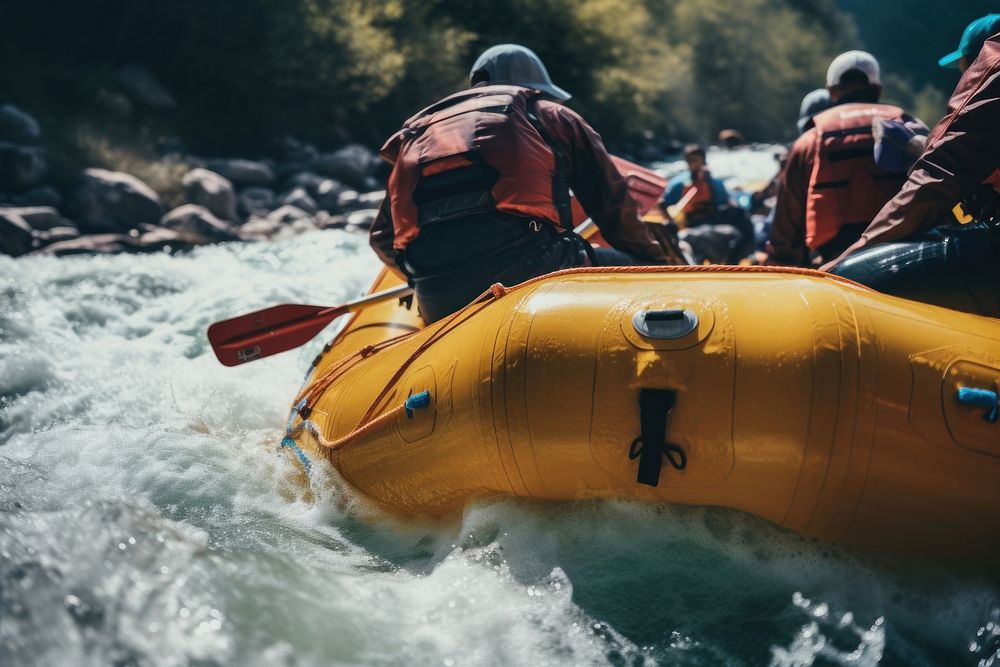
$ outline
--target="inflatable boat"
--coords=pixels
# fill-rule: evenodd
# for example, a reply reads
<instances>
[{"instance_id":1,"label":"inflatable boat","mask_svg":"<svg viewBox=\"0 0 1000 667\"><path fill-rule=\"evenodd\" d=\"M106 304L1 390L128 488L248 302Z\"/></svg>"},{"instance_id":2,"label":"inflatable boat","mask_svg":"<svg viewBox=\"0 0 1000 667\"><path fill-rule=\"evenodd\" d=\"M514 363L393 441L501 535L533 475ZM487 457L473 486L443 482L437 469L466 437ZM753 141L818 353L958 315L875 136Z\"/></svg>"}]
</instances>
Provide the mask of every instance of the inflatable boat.
<instances>
[{"instance_id":1,"label":"inflatable boat","mask_svg":"<svg viewBox=\"0 0 1000 667\"><path fill-rule=\"evenodd\" d=\"M843 278L804 269L704 266L569 269L510 287L496 286L462 311L426 327L407 300L384 301L355 314L317 358L293 407L283 445L307 468L332 464L349 484L390 512L443 516L476 499L506 495L550 501L608 498L735 508L807 535L833 541L925 554L960 552L990 558L1000 544L1000 321L883 295ZM383 271L372 288L373 293L400 285L398 277Z\"/></svg>"}]
</instances>

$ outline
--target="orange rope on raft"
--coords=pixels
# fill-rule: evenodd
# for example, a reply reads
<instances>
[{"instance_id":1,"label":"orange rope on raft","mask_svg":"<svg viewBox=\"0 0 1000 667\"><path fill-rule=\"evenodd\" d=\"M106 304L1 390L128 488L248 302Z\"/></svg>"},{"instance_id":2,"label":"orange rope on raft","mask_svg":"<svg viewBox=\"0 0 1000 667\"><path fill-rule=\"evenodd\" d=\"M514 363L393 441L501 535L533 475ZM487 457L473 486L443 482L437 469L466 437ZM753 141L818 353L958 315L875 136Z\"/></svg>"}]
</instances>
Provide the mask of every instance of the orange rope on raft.
<instances>
[{"instance_id":1,"label":"orange rope on raft","mask_svg":"<svg viewBox=\"0 0 1000 667\"><path fill-rule=\"evenodd\" d=\"M329 453L346 446L359 438L388 424L406 409L402 404L376 417L372 414L410 366L428 349L464 320L482 310L485 306L509 293L550 278L574 275L601 274L696 273L753 273L797 275L827 279L869 291L874 291L849 279L811 269L796 267L720 265L700 266L655 266L590 267L570 268L536 277L509 288L497 282L469 304L444 320L442 325L412 352L383 387L353 430L335 441L328 441L317 431L308 427L311 422L303 421L290 433L293 437L308 429L319 445ZM401 335L367 347L339 361L314 382L305 387L296 399L296 405L305 398L307 407L337 379L363 359L421 332L417 331Z\"/></svg>"},{"instance_id":2,"label":"orange rope on raft","mask_svg":"<svg viewBox=\"0 0 1000 667\"><path fill-rule=\"evenodd\" d=\"M442 326L417 347L396 371L380 392L356 427L356 430L369 419L379 403L402 376L405 371L420 355L448 333L459 323L465 319L461 316L477 306L476 313L484 306L506 294L507 290L503 285L496 283L469 304L447 318Z\"/></svg>"},{"instance_id":3,"label":"orange rope on raft","mask_svg":"<svg viewBox=\"0 0 1000 667\"><path fill-rule=\"evenodd\" d=\"M309 432L315 439L320 448L326 450L327 459L335 451L344 447L354 441L391 424L399 415L405 412L405 405L400 405L356 428L347 434L333 441L329 441L318 431L313 422L303 421L290 431L289 435L294 438L298 436L304 431Z\"/></svg>"}]
</instances>

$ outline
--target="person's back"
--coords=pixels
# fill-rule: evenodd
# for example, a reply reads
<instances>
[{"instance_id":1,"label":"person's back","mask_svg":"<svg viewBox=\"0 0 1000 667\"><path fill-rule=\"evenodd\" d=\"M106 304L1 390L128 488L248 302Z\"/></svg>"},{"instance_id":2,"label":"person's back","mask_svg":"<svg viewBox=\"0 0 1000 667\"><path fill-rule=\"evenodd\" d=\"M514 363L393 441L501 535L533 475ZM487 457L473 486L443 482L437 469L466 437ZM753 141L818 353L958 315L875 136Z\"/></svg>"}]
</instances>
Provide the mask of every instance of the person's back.
<instances>
[{"instance_id":1,"label":"person's back","mask_svg":"<svg viewBox=\"0 0 1000 667\"><path fill-rule=\"evenodd\" d=\"M495 282L511 284L559 269L582 265L592 250L572 233L569 192L571 188L606 240L620 251L610 263L664 263L666 256L640 221L623 179L611 162L598 135L577 114L552 100L567 100L570 95L552 83L538 57L523 47L503 45L487 50L473 66L470 89L449 96L412 117L383 147L382 155L393 164L385 201L371 230L371 244L385 264L400 270L414 285L422 316L429 323L460 309Z\"/></svg>"},{"instance_id":2,"label":"person's back","mask_svg":"<svg viewBox=\"0 0 1000 667\"><path fill-rule=\"evenodd\" d=\"M903 119L923 126L896 106L879 103L881 85L878 64L870 54L853 51L841 55L832 62L828 74L828 86L835 106L812 116L812 126L793 144L783 175L771 232L769 262L778 264L809 265L813 254L827 259L835 257L858 238L878 211L899 190L905 174L883 170L875 163L872 124L875 119Z\"/></svg>"},{"instance_id":3,"label":"person's back","mask_svg":"<svg viewBox=\"0 0 1000 667\"><path fill-rule=\"evenodd\" d=\"M939 61L940 66L959 66L963 74L948 104L948 112L931 131L922 154L913 165L903 186L879 212L861 237L839 257L823 268L829 270L852 254L867 246L897 240L932 229L953 219L951 209L963 198L976 218L984 221L1000 217L1000 195L996 184L1000 184L1000 133L997 122L1000 111L1000 14L991 14L971 22L964 32L958 49Z\"/></svg>"}]
</instances>

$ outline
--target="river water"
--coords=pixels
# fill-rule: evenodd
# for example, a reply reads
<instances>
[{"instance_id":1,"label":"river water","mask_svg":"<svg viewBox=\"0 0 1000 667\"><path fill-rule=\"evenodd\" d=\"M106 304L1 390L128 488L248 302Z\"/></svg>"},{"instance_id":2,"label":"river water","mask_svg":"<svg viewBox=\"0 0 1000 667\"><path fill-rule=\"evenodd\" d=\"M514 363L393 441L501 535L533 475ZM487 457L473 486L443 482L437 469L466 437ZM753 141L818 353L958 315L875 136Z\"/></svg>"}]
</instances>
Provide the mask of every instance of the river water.
<instances>
[{"instance_id":1,"label":"river water","mask_svg":"<svg viewBox=\"0 0 1000 667\"><path fill-rule=\"evenodd\" d=\"M277 447L289 402L327 334L299 350L229 370L219 365L206 344L204 330L215 320L280 302L336 303L361 293L378 269L362 235L330 230L271 244L226 244L179 255L0 259L0 665L872 665L1000 665L1000 583L960 567L904 562L807 540L745 515L721 509L652 507L630 502L590 502L555 506L503 499L469 506L462 516L439 522L404 521L374 513L329 471L318 470L312 499L291 481L294 466ZM733 164L767 164L759 155L733 157Z\"/></svg>"}]
</instances>

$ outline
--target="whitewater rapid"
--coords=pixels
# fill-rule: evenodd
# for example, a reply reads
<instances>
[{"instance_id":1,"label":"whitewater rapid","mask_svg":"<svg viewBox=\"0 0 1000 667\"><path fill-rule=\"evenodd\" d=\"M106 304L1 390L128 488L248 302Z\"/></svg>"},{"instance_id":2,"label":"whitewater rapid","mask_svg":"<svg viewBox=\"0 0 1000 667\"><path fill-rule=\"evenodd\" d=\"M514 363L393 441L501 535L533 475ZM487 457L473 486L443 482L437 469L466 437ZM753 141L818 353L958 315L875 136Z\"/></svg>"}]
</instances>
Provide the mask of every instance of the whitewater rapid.
<instances>
[{"instance_id":1,"label":"whitewater rapid","mask_svg":"<svg viewBox=\"0 0 1000 667\"><path fill-rule=\"evenodd\" d=\"M307 366L334 329L296 351L228 370L217 363L203 335L211 322L279 302L334 304L361 294L379 269L363 234L327 230L271 244L225 244L178 255L0 259L0 665L717 665L1000 664L1000 586L963 568L908 563L866 555L802 538L747 516L719 509L651 507L629 502L592 502L555 506L503 499L471 506L459 517L437 522L405 521L374 512L326 469L317 470L310 495L294 482L295 464L277 448L288 407Z\"/></svg>"}]
</instances>

